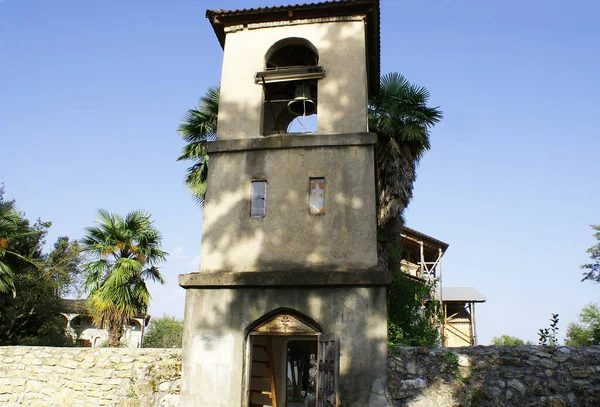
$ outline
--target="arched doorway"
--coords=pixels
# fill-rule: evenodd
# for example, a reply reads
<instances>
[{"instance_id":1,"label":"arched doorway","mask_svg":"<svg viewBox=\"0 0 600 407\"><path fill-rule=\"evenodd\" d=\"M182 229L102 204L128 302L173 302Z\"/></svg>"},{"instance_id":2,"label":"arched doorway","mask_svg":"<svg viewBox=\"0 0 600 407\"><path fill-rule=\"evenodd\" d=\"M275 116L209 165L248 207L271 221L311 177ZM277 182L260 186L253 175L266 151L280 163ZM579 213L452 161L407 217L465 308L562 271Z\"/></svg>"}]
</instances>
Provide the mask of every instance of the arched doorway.
<instances>
[{"instance_id":1,"label":"arched doorway","mask_svg":"<svg viewBox=\"0 0 600 407\"><path fill-rule=\"evenodd\" d=\"M333 335L324 335L318 323L298 311L281 308L273 311L258 319L247 329L246 352L246 406L298 407L313 406L325 407L337 406L337 373L339 369L337 343Z\"/></svg>"}]
</instances>

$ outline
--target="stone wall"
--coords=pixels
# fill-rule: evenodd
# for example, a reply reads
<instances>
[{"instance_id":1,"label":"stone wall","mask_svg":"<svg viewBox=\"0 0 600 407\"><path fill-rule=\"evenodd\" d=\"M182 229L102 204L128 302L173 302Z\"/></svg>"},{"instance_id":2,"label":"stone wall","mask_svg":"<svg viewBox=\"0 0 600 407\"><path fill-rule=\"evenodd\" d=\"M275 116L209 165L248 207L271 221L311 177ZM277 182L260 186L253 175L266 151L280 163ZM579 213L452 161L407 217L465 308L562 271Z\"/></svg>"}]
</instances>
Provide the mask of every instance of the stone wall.
<instances>
[{"instance_id":1,"label":"stone wall","mask_svg":"<svg viewBox=\"0 0 600 407\"><path fill-rule=\"evenodd\" d=\"M181 381L181 349L151 349L69 348L19 347L0 347L0 406L67 406L172 407L178 406Z\"/></svg>"},{"instance_id":2,"label":"stone wall","mask_svg":"<svg viewBox=\"0 0 600 407\"><path fill-rule=\"evenodd\" d=\"M373 385L369 407L384 407L517 406L547 406L552 407L583 406L600 406L600 346L584 347L553 347L533 346L511 347L480 347L455 349L399 348L390 351L387 375ZM0 347L0 406L105 406L128 407L178 407L181 382L181 349L114 349L18 347Z\"/></svg>"},{"instance_id":3,"label":"stone wall","mask_svg":"<svg viewBox=\"0 0 600 407\"><path fill-rule=\"evenodd\" d=\"M577 406L600 406L600 346L582 347L555 347L533 346L509 347L479 346L452 350L445 349L405 348L393 349L390 353L387 378L373 386L372 406L442 407L451 406L546 406L554 407Z\"/></svg>"}]
</instances>

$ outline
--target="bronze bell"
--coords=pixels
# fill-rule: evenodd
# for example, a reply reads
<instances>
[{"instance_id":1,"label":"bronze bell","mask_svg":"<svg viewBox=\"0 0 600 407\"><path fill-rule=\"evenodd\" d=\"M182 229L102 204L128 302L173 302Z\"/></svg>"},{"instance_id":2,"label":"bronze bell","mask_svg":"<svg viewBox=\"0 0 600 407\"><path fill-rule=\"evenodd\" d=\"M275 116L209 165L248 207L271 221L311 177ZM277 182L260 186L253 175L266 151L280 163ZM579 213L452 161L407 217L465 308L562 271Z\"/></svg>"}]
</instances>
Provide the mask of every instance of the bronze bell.
<instances>
[{"instance_id":1,"label":"bronze bell","mask_svg":"<svg viewBox=\"0 0 600 407\"><path fill-rule=\"evenodd\" d=\"M308 116L314 114L316 111L316 105L310 97L311 96L309 83L303 82L297 86L296 86L294 94L294 99L288 103L287 108L290 113L296 116Z\"/></svg>"}]
</instances>

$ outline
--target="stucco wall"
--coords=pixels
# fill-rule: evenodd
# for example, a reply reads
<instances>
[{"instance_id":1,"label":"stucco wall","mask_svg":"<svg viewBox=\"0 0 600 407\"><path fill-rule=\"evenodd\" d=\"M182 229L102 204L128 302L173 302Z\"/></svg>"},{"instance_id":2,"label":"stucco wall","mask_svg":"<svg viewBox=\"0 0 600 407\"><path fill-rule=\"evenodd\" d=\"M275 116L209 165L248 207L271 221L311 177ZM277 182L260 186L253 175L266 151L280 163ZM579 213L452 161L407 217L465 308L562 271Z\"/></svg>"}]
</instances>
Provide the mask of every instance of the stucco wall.
<instances>
[{"instance_id":1,"label":"stucco wall","mask_svg":"<svg viewBox=\"0 0 600 407\"><path fill-rule=\"evenodd\" d=\"M85 340L89 341L89 345L84 346L99 347L104 346L108 339L108 330L97 327L93 322L90 316L67 313L61 314L67 318L67 324L66 329L69 334L75 339ZM144 318L134 318L130 320L130 324L126 325L123 334L121 341L122 346L133 348L140 348L142 345L144 322ZM80 324L74 324L75 318L79 318Z\"/></svg>"},{"instance_id":2,"label":"stucco wall","mask_svg":"<svg viewBox=\"0 0 600 407\"><path fill-rule=\"evenodd\" d=\"M181 365L181 349L115 349L20 347L0 347L0 406L71 406L174 407L179 405Z\"/></svg>"},{"instance_id":3,"label":"stucco wall","mask_svg":"<svg viewBox=\"0 0 600 407\"><path fill-rule=\"evenodd\" d=\"M327 73L325 78L319 80L318 91L318 133L346 133L367 131L367 85L365 47L365 27L362 18L355 21L345 21L310 24L296 24L282 22L280 26L266 27L259 29L247 29L227 34L224 52L219 109L218 140L253 138L261 136L263 91L262 86L254 83L254 74L265 69L265 56L273 44L282 39L289 38L303 38L309 41L317 48L319 55L319 65L323 66Z\"/></svg>"},{"instance_id":4,"label":"stucco wall","mask_svg":"<svg viewBox=\"0 0 600 407\"><path fill-rule=\"evenodd\" d=\"M245 337L245 331L253 322L267 313L281 307L292 308L319 323L323 333L334 333L338 335L340 346L340 394L344 407L362 407L367 404L373 379L384 376L387 350L386 287L378 287L276 288L198 289L187 288L183 347L184 363L182 390L182 401L185 406L238 407L242 405L242 392Z\"/></svg>"},{"instance_id":5,"label":"stucco wall","mask_svg":"<svg viewBox=\"0 0 600 407\"><path fill-rule=\"evenodd\" d=\"M357 146L285 148L243 151L211 154L210 171L205 205L200 267L202 272L231 271L270 271L320 269L335 270L365 270L377 266L375 203L374 161L372 145ZM310 215L308 202L310 177L324 177L326 182L325 215ZM266 203L266 217L250 218L251 185L252 180L267 180Z\"/></svg>"}]
</instances>

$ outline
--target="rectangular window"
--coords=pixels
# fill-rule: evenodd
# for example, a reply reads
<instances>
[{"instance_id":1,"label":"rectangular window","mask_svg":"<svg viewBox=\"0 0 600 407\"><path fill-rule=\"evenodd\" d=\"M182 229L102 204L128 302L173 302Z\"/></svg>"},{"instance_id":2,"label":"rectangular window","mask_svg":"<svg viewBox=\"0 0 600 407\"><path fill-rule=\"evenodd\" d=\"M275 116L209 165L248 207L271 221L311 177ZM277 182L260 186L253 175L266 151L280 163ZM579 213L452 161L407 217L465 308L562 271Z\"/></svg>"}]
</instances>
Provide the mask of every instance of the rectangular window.
<instances>
[{"instance_id":1,"label":"rectangular window","mask_svg":"<svg viewBox=\"0 0 600 407\"><path fill-rule=\"evenodd\" d=\"M251 217L265 217L266 213L266 208L265 204L266 196L266 181L252 181L251 204Z\"/></svg>"},{"instance_id":2,"label":"rectangular window","mask_svg":"<svg viewBox=\"0 0 600 407\"><path fill-rule=\"evenodd\" d=\"M309 201L310 213L314 215L319 215L325 213L325 178L310 178L309 185Z\"/></svg>"}]
</instances>

